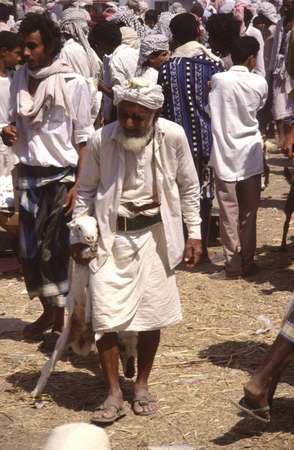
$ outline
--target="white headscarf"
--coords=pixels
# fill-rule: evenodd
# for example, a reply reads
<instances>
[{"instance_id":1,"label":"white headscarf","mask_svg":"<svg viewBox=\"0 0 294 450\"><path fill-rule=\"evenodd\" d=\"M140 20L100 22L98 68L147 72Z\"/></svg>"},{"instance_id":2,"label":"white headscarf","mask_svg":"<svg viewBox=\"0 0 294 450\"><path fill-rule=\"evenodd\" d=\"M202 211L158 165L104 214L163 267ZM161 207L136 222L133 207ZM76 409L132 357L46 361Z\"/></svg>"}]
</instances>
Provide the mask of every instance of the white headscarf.
<instances>
[{"instance_id":1,"label":"white headscarf","mask_svg":"<svg viewBox=\"0 0 294 450\"><path fill-rule=\"evenodd\" d=\"M42 68L37 71L30 71L25 63L16 73L14 79L16 95L16 114L23 117L29 121L32 128L37 129L42 125L46 111L53 106L61 108L64 112L65 116L70 117L74 120L76 118L75 113L66 93L66 84L64 78L64 74L73 73L72 68L62 61L57 58L50 66ZM29 76L41 81L33 97L29 92L28 84Z\"/></svg>"},{"instance_id":2,"label":"white headscarf","mask_svg":"<svg viewBox=\"0 0 294 450\"><path fill-rule=\"evenodd\" d=\"M276 7L271 3L266 1L261 3L260 3L258 7L258 14L262 14L263 15L267 18L273 23L275 24L279 21L280 17L280 16L277 12Z\"/></svg>"},{"instance_id":3,"label":"white headscarf","mask_svg":"<svg viewBox=\"0 0 294 450\"><path fill-rule=\"evenodd\" d=\"M138 75L140 75L140 71L150 55L157 51L169 51L169 40L165 35L161 34L150 34L143 38L141 42L139 58L138 63Z\"/></svg>"},{"instance_id":4,"label":"white headscarf","mask_svg":"<svg viewBox=\"0 0 294 450\"><path fill-rule=\"evenodd\" d=\"M117 106L121 101L126 101L138 104L143 106L151 110L157 110L161 108L164 102L164 98L161 86L151 83L145 79L140 77L135 77L125 82L122 86L118 85L113 87L114 101L114 105Z\"/></svg>"},{"instance_id":5,"label":"white headscarf","mask_svg":"<svg viewBox=\"0 0 294 450\"><path fill-rule=\"evenodd\" d=\"M137 49L140 47L140 40L137 33L133 28L124 26L120 28L122 39L121 43L129 46L130 47Z\"/></svg>"},{"instance_id":6,"label":"white headscarf","mask_svg":"<svg viewBox=\"0 0 294 450\"><path fill-rule=\"evenodd\" d=\"M232 12L235 6L235 0L226 0L220 7L218 12L221 13L228 14Z\"/></svg>"},{"instance_id":7,"label":"white headscarf","mask_svg":"<svg viewBox=\"0 0 294 450\"><path fill-rule=\"evenodd\" d=\"M173 14L178 14L186 12L186 10L180 2L175 2L169 7L169 11Z\"/></svg>"},{"instance_id":8,"label":"white headscarf","mask_svg":"<svg viewBox=\"0 0 294 450\"><path fill-rule=\"evenodd\" d=\"M63 11L62 16L60 27L62 33L70 35L74 40L81 44L85 51L88 57L90 67L91 77L96 78L100 70L93 56L92 50L88 41L88 34L89 30L88 23L90 17L88 12L81 8L70 7Z\"/></svg>"}]
</instances>

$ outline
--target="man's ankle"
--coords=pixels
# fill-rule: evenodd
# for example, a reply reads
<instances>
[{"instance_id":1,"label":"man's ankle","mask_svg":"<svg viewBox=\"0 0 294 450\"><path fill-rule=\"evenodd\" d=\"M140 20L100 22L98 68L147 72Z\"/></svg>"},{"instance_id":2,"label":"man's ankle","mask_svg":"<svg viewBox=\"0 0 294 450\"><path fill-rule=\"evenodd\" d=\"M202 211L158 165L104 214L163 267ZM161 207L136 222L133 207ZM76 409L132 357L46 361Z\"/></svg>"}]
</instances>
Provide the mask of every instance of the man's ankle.
<instances>
[{"instance_id":1,"label":"man's ankle","mask_svg":"<svg viewBox=\"0 0 294 450\"><path fill-rule=\"evenodd\" d=\"M110 387L108 391L108 396L114 397L116 398L123 399L123 394L121 389L120 386L113 386L115 387Z\"/></svg>"}]
</instances>

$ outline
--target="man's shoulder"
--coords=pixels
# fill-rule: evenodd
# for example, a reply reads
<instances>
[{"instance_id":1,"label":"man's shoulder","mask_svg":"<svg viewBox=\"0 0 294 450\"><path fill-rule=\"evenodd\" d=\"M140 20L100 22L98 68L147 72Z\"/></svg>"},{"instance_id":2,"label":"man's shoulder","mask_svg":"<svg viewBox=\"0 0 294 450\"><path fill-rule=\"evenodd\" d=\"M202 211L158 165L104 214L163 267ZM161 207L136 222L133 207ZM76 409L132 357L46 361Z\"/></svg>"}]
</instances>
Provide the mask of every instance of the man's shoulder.
<instances>
[{"instance_id":1,"label":"man's shoulder","mask_svg":"<svg viewBox=\"0 0 294 450\"><path fill-rule=\"evenodd\" d=\"M115 121L102 127L95 131L91 136L89 140L92 144L96 145L100 144L103 139L104 143L111 140L116 134L117 133L118 121Z\"/></svg>"},{"instance_id":2,"label":"man's shoulder","mask_svg":"<svg viewBox=\"0 0 294 450\"><path fill-rule=\"evenodd\" d=\"M214 84L217 83L225 83L229 80L233 80L233 77L230 71L226 71L222 72L218 72L214 74L213 75L211 79Z\"/></svg>"},{"instance_id":3,"label":"man's shoulder","mask_svg":"<svg viewBox=\"0 0 294 450\"><path fill-rule=\"evenodd\" d=\"M261 75L256 73L250 72L249 73L252 80L255 80L255 82L261 84L259 85L267 86L267 82L265 78Z\"/></svg>"},{"instance_id":4,"label":"man's shoulder","mask_svg":"<svg viewBox=\"0 0 294 450\"><path fill-rule=\"evenodd\" d=\"M224 87L234 89L235 86L241 86L242 84L248 88L248 86L252 88L252 90L267 90L267 83L266 79L262 76L258 74L251 72L240 72L229 70L227 72L223 72L214 74L212 78L212 87Z\"/></svg>"},{"instance_id":5,"label":"man's shoulder","mask_svg":"<svg viewBox=\"0 0 294 450\"><path fill-rule=\"evenodd\" d=\"M67 85L71 87L80 88L78 87L83 87L88 84L87 83L86 79L81 74L74 72L69 72L71 73L67 73L63 74L64 79Z\"/></svg>"},{"instance_id":6,"label":"man's shoulder","mask_svg":"<svg viewBox=\"0 0 294 450\"><path fill-rule=\"evenodd\" d=\"M172 140L185 136L185 134L184 130L182 126L174 122L164 118L160 117L158 120L158 124L159 128L164 134L165 137Z\"/></svg>"},{"instance_id":7,"label":"man's shoulder","mask_svg":"<svg viewBox=\"0 0 294 450\"><path fill-rule=\"evenodd\" d=\"M71 39L65 42L62 48L60 53L62 54L64 52L71 52L81 48L83 49L82 45L71 38Z\"/></svg>"},{"instance_id":8,"label":"man's shoulder","mask_svg":"<svg viewBox=\"0 0 294 450\"><path fill-rule=\"evenodd\" d=\"M113 58L117 58L131 56L135 56L139 55L139 49L136 49L124 44L121 44L113 54Z\"/></svg>"},{"instance_id":9,"label":"man's shoulder","mask_svg":"<svg viewBox=\"0 0 294 450\"><path fill-rule=\"evenodd\" d=\"M180 67L189 65L191 68L191 65L196 67L200 67L207 66L212 68L217 69L223 70L224 66L221 60L217 60L205 55L200 55L196 56L173 56L166 61L166 62L162 64L160 70L164 68L172 67L172 66L180 68Z\"/></svg>"}]
</instances>

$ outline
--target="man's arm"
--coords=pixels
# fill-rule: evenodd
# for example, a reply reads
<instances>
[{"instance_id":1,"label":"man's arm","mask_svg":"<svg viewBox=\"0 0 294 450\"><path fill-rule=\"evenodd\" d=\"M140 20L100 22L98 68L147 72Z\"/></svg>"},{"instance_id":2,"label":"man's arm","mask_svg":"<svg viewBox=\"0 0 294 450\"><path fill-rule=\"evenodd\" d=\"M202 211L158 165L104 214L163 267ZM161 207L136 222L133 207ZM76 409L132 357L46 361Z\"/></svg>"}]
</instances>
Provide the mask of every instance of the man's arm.
<instances>
[{"instance_id":1,"label":"man's arm","mask_svg":"<svg viewBox=\"0 0 294 450\"><path fill-rule=\"evenodd\" d=\"M263 78L262 77L261 83L260 90L259 88L260 96L260 101L259 110L263 108L266 102L268 94L268 86L267 81Z\"/></svg>"},{"instance_id":2,"label":"man's arm","mask_svg":"<svg viewBox=\"0 0 294 450\"><path fill-rule=\"evenodd\" d=\"M98 185L100 178L100 160L99 156L100 148L100 132L98 131L90 138L81 161L75 200L75 204L73 212L73 220L80 216L85 215L92 216L94 212L95 200ZM85 247L86 246L75 241L73 234L70 237L72 255L76 262L80 264L88 264L89 260L82 257L82 253Z\"/></svg>"},{"instance_id":3,"label":"man's arm","mask_svg":"<svg viewBox=\"0 0 294 450\"><path fill-rule=\"evenodd\" d=\"M76 116L74 120L74 141L77 148L79 157L77 166L76 181L73 187L69 190L64 204L65 214L67 216L71 214L74 208L75 199L77 194L77 189L79 181L79 177L84 163L85 156L87 152L87 146L86 144L89 137L95 132L92 124L91 109L90 105L91 105L90 93L86 81L82 78L76 78L69 88L69 90L73 107Z\"/></svg>"},{"instance_id":4,"label":"man's arm","mask_svg":"<svg viewBox=\"0 0 294 450\"><path fill-rule=\"evenodd\" d=\"M178 164L177 181L179 189L182 212L184 220L188 230L188 238L185 251L184 259L188 267L195 265L199 262L202 253L201 242L201 225L200 210L200 190L199 181L190 149L184 130L181 131L178 136L177 151Z\"/></svg>"},{"instance_id":5,"label":"man's arm","mask_svg":"<svg viewBox=\"0 0 294 450\"><path fill-rule=\"evenodd\" d=\"M85 144L87 143L83 142L79 144L78 145L79 151L78 149L79 156L76 174L76 181L73 187L69 190L65 199L65 202L63 206L65 213L64 211L65 216L66 216L70 215L73 211L76 197L79 178L84 161L87 149Z\"/></svg>"}]
</instances>

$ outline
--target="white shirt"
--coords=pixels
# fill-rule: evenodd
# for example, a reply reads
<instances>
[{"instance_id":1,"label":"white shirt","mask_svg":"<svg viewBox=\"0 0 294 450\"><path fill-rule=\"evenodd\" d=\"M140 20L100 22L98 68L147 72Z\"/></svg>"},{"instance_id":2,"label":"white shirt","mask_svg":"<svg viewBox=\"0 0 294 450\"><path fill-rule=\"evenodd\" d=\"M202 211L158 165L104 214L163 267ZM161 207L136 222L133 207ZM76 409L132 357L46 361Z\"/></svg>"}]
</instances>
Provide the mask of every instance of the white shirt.
<instances>
[{"instance_id":1,"label":"white shirt","mask_svg":"<svg viewBox=\"0 0 294 450\"><path fill-rule=\"evenodd\" d=\"M136 70L138 62L139 56L139 49L135 49L125 44L120 44L115 50L112 55L110 55L109 67L109 71L111 83L112 86L117 84L121 85L124 81L134 77Z\"/></svg>"},{"instance_id":2,"label":"white shirt","mask_svg":"<svg viewBox=\"0 0 294 450\"><path fill-rule=\"evenodd\" d=\"M151 82L152 83L157 84L158 78L158 71L152 67L148 67L145 71L141 76L145 79Z\"/></svg>"},{"instance_id":3,"label":"white shirt","mask_svg":"<svg viewBox=\"0 0 294 450\"><path fill-rule=\"evenodd\" d=\"M185 132L181 126L160 117L156 123L154 149L154 159L156 188L165 235L170 267L172 269L182 261L184 249L183 219L187 226L189 238L201 239L200 222L200 191L198 178ZM118 140L119 122L114 122L94 132L89 141L84 165L81 172L73 219L82 215L95 215L97 219L100 235L98 243L98 263L100 267L111 253L115 237L118 212L124 193L127 165L126 154Z\"/></svg>"},{"instance_id":4,"label":"white shirt","mask_svg":"<svg viewBox=\"0 0 294 450\"><path fill-rule=\"evenodd\" d=\"M65 42L63 47L60 53L60 58L69 64L73 69L77 73L81 74L87 79L91 78L91 73L88 55L82 46L72 38ZM98 71L95 77L97 79L101 78L102 74L102 69L103 65L102 62L94 50L91 48L92 57L95 62L97 66Z\"/></svg>"},{"instance_id":5,"label":"white shirt","mask_svg":"<svg viewBox=\"0 0 294 450\"><path fill-rule=\"evenodd\" d=\"M235 65L227 72L216 74L212 77L212 87L209 96L213 141L210 164L214 169L217 177L225 181L231 182L246 179L252 176L263 172L262 138L259 129L258 121L256 117L257 111L263 107L266 101L268 88L266 80L259 75L252 73L244 66Z\"/></svg>"},{"instance_id":6,"label":"white shirt","mask_svg":"<svg viewBox=\"0 0 294 450\"><path fill-rule=\"evenodd\" d=\"M135 75L139 57L139 50L128 46L124 44L120 44L114 51L111 55L105 55L103 59L104 72L103 79L107 85L112 86L119 84L120 86L124 81L134 77ZM104 95L103 116L106 121L110 121L111 117L112 107L112 100L106 95Z\"/></svg>"},{"instance_id":7,"label":"white shirt","mask_svg":"<svg viewBox=\"0 0 294 450\"><path fill-rule=\"evenodd\" d=\"M3 127L8 125L10 122L9 109L10 111L10 98L11 92L10 92L13 76L13 72L8 72L7 77L0 76L0 129L2 130ZM10 172L13 165L17 164L18 160L12 151L11 147L7 147L3 142L0 137L0 152L6 154L9 161L8 167ZM0 169L1 175L3 174Z\"/></svg>"},{"instance_id":8,"label":"white shirt","mask_svg":"<svg viewBox=\"0 0 294 450\"><path fill-rule=\"evenodd\" d=\"M264 40L261 32L251 24L250 24L247 29L245 33L248 37L249 36L253 37L258 41L260 48L257 54L256 62L256 66L252 73L254 73L258 74L264 77L266 76L264 61Z\"/></svg>"},{"instance_id":9,"label":"white shirt","mask_svg":"<svg viewBox=\"0 0 294 450\"><path fill-rule=\"evenodd\" d=\"M0 75L0 126L2 130L3 126L8 125L10 121L9 115L10 101L10 89L13 76L12 73L8 73L8 76L4 77Z\"/></svg>"},{"instance_id":10,"label":"white shirt","mask_svg":"<svg viewBox=\"0 0 294 450\"><path fill-rule=\"evenodd\" d=\"M91 77L91 69L88 55L82 46L72 38L66 41L60 53L60 59L64 60L69 65L70 65L75 72L82 75L86 80L89 88L91 99L91 112L93 124L94 124L101 107L102 99L102 94L98 90L98 79L101 79L103 75L103 64L102 62L96 53L92 48L90 49L92 54L93 60L95 63L96 70L95 77Z\"/></svg>"},{"instance_id":11,"label":"white shirt","mask_svg":"<svg viewBox=\"0 0 294 450\"><path fill-rule=\"evenodd\" d=\"M78 144L86 142L94 130L91 117L90 108L90 99L89 90L85 80L82 76L74 73L64 75L66 82L66 92L69 97L76 116L76 121L66 115L59 108L51 107L45 114L44 123L37 129L33 129L27 119L19 116L16 117L16 124L18 139L13 148L21 163L33 166L50 166L59 167L76 166L78 161L78 154L76 147ZM12 85L13 98L15 98L15 94L13 90L14 83Z\"/></svg>"},{"instance_id":12,"label":"white shirt","mask_svg":"<svg viewBox=\"0 0 294 450\"><path fill-rule=\"evenodd\" d=\"M157 192L155 178L154 153L154 139L151 139L148 145L140 152L125 151L125 175L119 210L119 215L126 217L135 217L136 214L132 213L124 204L130 202L137 206L141 206L155 202L158 202ZM157 214L159 211L159 207L156 207L149 210L143 211L139 214L150 216Z\"/></svg>"},{"instance_id":13,"label":"white shirt","mask_svg":"<svg viewBox=\"0 0 294 450\"><path fill-rule=\"evenodd\" d=\"M14 206L14 196L11 172L14 166L18 161L10 147L5 146L5 145L0 137L0 208L5 210ZM10 90L12 79L12 73L8 73L7 77L0 76L0 129L9 124Z\"/></svg>"}]
</instances>

